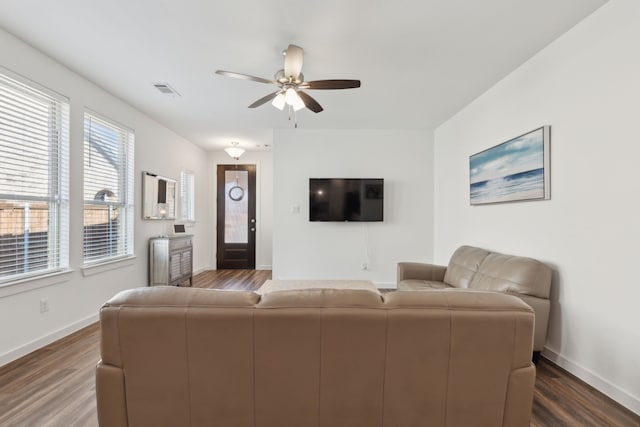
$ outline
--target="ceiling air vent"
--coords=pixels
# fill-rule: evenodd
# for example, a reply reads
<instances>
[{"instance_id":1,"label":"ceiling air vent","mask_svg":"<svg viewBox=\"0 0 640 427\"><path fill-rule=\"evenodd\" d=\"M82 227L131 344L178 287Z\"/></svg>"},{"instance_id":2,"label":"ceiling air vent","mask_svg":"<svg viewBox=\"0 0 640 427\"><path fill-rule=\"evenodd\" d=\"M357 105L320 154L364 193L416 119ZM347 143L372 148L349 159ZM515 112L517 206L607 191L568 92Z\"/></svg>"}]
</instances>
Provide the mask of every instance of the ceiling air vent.
<instances>
[{"instance_id":1,"label":"ceiling air vent","mask_svg":"<svg viewBox=\"0 0 640 427\"><path fill-rule=\"evenodd\" d=\"M153 86L160 92L164 95L170 97L178 97L181 95L167 83L154 83Z\"/></svg>"}]
</instances>

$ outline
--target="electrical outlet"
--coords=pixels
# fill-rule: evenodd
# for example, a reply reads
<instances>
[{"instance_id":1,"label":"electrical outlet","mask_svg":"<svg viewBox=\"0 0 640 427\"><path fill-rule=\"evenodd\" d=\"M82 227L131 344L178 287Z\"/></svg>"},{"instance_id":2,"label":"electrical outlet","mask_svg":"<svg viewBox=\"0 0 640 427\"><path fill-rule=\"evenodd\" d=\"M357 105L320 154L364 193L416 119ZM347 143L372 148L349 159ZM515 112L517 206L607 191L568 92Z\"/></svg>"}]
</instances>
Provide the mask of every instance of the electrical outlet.
<instances>
[{"instance_id":1,"label":"electrical outlet","mask_svg":"<svg viewBox=\"0 0 640 427\"><path fill-rule=\"evenodd\" d=\"M48 298L44 298L40 300L40 312L41 314L45 313L49 311L49 302Z\"/></svg>"},{"instance_id":2,"label":"electrical outlet","mask_svg":"<svg viewBox=\"0 0 640 427\"><path fill-rule=\"evenodd\" d=\"M361 265L361 269L364 270L368 270L369 267L367 262L363 262Z\"/></svg>"}]
</instances>

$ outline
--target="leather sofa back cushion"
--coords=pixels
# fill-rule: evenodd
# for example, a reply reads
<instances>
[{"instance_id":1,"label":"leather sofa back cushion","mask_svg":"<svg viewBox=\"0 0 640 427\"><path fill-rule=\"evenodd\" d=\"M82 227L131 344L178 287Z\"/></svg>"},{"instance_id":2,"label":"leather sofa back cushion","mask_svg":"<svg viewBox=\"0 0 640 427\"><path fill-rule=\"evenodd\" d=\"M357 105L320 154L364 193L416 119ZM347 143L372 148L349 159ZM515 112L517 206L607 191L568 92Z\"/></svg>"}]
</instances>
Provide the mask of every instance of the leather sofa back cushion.
<instances>
[{"instance_id":1,"label":"leather sofa back cushion","mask_svg":"<svg viewBox=\"0 0 640 427\"><path fill-rule=\"evenodd\" d=\"M490 252L480 248L468 246L461 246L452 255L447 268L444 278L444 282L454 287L461 288L467 288L483 260L487 257Z\"/></svg>"},{"instance_id":2,"label":"leather sofa back cushion","mask_svg":"<svg viewBox=\"0 0 640 427\"><path fill-rule=\"evenodd\" d=\"M479 290L507 292L530 295L542 298L549 298L551 278L551 270L548 266L534 259L495 253L491 253L484 260L469 285L470 288Z\"/></svg>"},{"instance_id":3,"label":"leather sofa back cushion","mask_svg":"<svg viewBox=\"0 0 640 427\"><path fill-rule=\"evenodd\" d=\"M133 288L119 293L108 301L104 306L118 306L122 305L137 306L185 306L194 307L199 306L210 307L224 307L228 306L239 307L254 306L258 301L260 297L258 294L251 292L245 292L222 290L190 288L184 288L172 286L155 286L149 287Z\"/></svg>"},{"instance_id":4,"label":"leather sofa back cushion","mask_svg":"<svg viewBox=\"0 0 640 427\"><path fill-rule=\"evenodd\" d=\"M413 291L391 292L383 294L384 304L386 308L421 308L455 310L509 310L527 312L533 312L532 308L519 298L512 295L503 294L473 290L463 290L447 291L438 291L427 292L419 291Z\"/></svg>"}]
</instances>

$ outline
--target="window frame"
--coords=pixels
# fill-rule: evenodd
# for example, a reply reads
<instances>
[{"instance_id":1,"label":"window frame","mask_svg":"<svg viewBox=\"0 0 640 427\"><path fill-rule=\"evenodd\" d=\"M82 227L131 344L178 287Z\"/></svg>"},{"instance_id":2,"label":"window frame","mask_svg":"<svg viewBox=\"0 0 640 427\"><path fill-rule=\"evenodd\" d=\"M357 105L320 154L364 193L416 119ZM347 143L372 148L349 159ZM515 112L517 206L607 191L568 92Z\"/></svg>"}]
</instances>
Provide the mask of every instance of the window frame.
<instances>
[{"instance_id":1,"label":"window frame","mask_svg":"<svg viewBox=\"0 0 640 427\"><path fill-rule=\"evenodd\" d=\"M180 218L183 223L195 224L196 220L195 215L195 174L189 170L182 170L180 174Z\"/></svg>"},{"instance_id":2,"label":"window frame","mask_svg":"<svg viewBox=\"0 0 640 427\"><path fill-rule=\"evenodd\" d=\"M0 277L0 288L69 271L69 217L70 213L69 190L70 134L70 99L31 80L0 66L0 84L7 95L14 94L11 98L7 96L0 104L2 110L3 130L7 145L11 139L22 141L17 147L36 155L34 151L25 149L29 148L29 139L37 139L34 135L38 122L41 127L45 121L28 123L28 117L33 118L33 108L46 106L47 147L44 151L48 152L46 177L36 175L38 180L46 181L46 196L24 194L24 187L20 193L20 185L12 184L18 190L0 194L0 199L9 202L23 202L25 235L35 225L27 222L29 204L38 203L47 204L46 244L46 264L29 257L28 246L26 250L27 257L23 262L26 267L29 259L33 264L21 270ZM0 157L3 153L9 157L10 148L8 144L4 150L0 145ZM20 159L13 162L6 161L5 166L12 164L20 169ZM23 238L22 249L16 248L16 252L25 250ZM24 132L17 136L16 129L20 129ZM12 111L16 113L12 121ZM0 244L5 239L0 236ZM26 180L21 181L23 188ZM27 129L33 133L27 134ZM31 271L28 267L36 268Z\"/></svg>"},{"instance_id":3,"label":"window frame","mask_svg":"<svg viewBox=\"0 0 640 427\"><path fill-rule=\"evenodd\" d=\"M82 198L83 212L82 252L83 268L98 266L134 257L134 248L135 227L134 212L135 208L134 199L135 139L135 131L90 109L85 108L83 118L83 166L83 194ZM117 200L107 200L108 192L102 200L96 199L98 193L109 189L105 187L98 192L93 199L88 200L85 193L87 185L87 144L89 144L89 153L91 153L91 140L97 136L92 131L92 119L101 126L119 135L117 151L117 165L123 169L116 168L117 182ZM111 247L111 226L107 234L109 248L104 256L88 256L87 241L87 229L86 220L87 206L96 207L107 207L110 216L112 211L118 212L118 220L117 224L115 250ZM89 135L86 129L89 125Z\"/></svg>"}]
</instances>

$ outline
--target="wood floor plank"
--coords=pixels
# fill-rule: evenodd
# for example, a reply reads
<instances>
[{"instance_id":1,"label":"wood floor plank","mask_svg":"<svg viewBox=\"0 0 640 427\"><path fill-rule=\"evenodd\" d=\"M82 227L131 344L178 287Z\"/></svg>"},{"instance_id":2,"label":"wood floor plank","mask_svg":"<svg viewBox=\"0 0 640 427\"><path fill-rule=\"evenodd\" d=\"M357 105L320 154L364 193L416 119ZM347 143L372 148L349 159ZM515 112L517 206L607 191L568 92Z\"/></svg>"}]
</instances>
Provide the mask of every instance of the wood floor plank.
<instances>
[{"instance_id":1,"label":"wood floor plank","mask_svg":"<svg viewBox=\"0 0 640 427\"><path fill-rule=\"evenodd\" d=\"M0 368L0 427L97 427L95 392L95 366L99 359L99 347L100 329L96 323ZM537 370L531 427L589 426L640 427L640 417L542 357ZM193 278L193 287L235 290L255 290L266 280L271 279L271 271L259 270L214 270L201 273Z\"/></svg>"}]
</instances>

